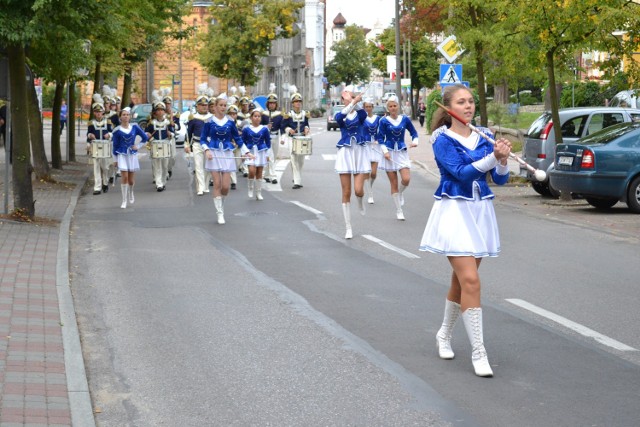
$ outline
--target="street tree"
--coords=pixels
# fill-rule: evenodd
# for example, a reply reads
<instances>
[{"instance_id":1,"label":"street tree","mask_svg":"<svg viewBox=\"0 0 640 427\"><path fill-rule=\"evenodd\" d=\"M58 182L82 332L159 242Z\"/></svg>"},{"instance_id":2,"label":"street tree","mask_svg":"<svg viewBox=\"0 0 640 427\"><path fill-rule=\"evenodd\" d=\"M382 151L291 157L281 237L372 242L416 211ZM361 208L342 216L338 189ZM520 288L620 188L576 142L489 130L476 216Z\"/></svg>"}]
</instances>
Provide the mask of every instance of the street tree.
<instances>
[{"instance_id":1,"label":"street tree","mask_svg":"<svg viewBox=\"0 0 640 427\"><path fill-rule=\"evenodd\" d=\"M325 66L325 76L331 85L336 86L342 83L352 84L370 80L371 73L371 64L370 49L367 45L363 28L355 25L349 25L345 27L345 38L335 43L331 48L335 53L335 57Z\"/></svg>"},{"instance_id":2,"label":"street tree","mask_svg":"<svg viewBox=\"0 0 640 427\"><path fill-rule=\"evenodd\" d=\"M26 62L25 47L37 36L38 26L33 23L38 7L49 2L42 0L4 0L0 13L0 46L5 48L9 64L10 80L9 84L11 93L10 111L13 118L11 130L12 134L12 184L14 207L14 214L32 220L35 214L31 176L32 172L28 122L20 119L28 116L28 100L27 83L25 78Z\"/></svg>"},{"instance_id":3,"label":"street tree","mask_svg":"<svg viewBox=\"0 0 640 427\"><path fill-rule=\"evenodd\" d=\"M638 76L638 66L631 58L638 45L640 21L640 5L632 1L622 0L565 0L560 3L547 4L522 0L515 0L503 5L503 11L509 11L508 19L504 22L515 33L523 35L532 48L529 56L531 64L543 64L547 75L552 111L552 117L557 143L562 143L561 124L559 118L559 96L556 83L557 68L573 62L573 58L579 50L602 50L610 53L613 59L609 66L619 67L622 60L629 63L628 73Z\"/></svg>"},{"instance_id":4,"label":"street tree","mask_svg":"<svg viewBox=\"0 0 640 427\"><path fill-rule=\"evenodd\" d=\"M220 0L210 9L212 20L200 41L199 62L210 74L223 78L238 80L243 86L250 86L255 84L263 67L262 59L268 55L272 40L293 37L297 32L295 24L298 20L298 12L305 3L297 0Z\"/></svg>"}]
</instances>

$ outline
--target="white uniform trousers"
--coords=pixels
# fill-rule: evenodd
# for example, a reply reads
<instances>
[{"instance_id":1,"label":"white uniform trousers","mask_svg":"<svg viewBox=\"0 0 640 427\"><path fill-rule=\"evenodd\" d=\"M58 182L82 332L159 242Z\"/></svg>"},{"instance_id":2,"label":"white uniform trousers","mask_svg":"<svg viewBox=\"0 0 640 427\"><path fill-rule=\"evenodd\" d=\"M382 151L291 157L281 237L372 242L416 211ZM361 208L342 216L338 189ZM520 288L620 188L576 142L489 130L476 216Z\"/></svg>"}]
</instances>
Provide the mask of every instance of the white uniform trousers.
<instances>
[{"instance_id":1,"label":"white uniform trousers","mask_svg":"<svg viewBox=\"0 0 640 427\"><path fill-rule=\"evenodd\" d=\"M168 160L168 171L172 171L175 164L176 148L176 144L175 137L174 137L169 141L171 141L170 150L170 156Z\"/></svg>"},{"instance_id":2,"label":"white uniform trousers","mask_svg":"<svg viewBox=\"0 0 640 427\"><path fill-rule=\"evenodd\" d=\"M151 158L152 170L156 188L165 187L165 181L168 175L169 158Z\"/></svg>"},{"instance_id":3,"label":"white uniform trousers","mask_svg":"<svg viewBox=\"0 0 640 427\"><path fill-rule=\"evenodd\" d=\"M293 154L293 151L291 154L291 160L290 160L292 168L293 178L294 185L302 185L301 173L304 163L306 155Z\"/></svg>"},{"instance_id":4,"label":"white uniform trousers","mask_svg":"<svg viewBox=\"0 0 640 427\"><path fill-rule=\"evenodd\" d=\"M205 185L205 172L204 167L205 157L205 153L200 143L195 141L192 145L192 150L194 161L194 166L196 181L196 193L204 192L209 189Z\"/></svg>"},{"instance_id":5,"label":"white uniform trousers","mask_svg":"<svg viewBox=\"0 0 640 427\"><path fill-rule=\"evenodd\" d=\"M94 183L94 191L102 191L102 185L108 185L109 181L110 173L110 167L112 163L112 158L111 157L107 158L94 158L93 161Z\"/></svg>"},{"instance_id":6,"label":"white uniform trousers","mask_svg":"<svg viewBox=\"0 0 640 427\"><path fill-rule=\"evenodd\" d=\"M276 171L275 168L275 164L277 160L278 156L278 151L280 143L280 134L271 134L271 147L269 155L269 161L267 166L266 175L265 177L271 179L277 179Z\"/></svg>"}]
</instances>

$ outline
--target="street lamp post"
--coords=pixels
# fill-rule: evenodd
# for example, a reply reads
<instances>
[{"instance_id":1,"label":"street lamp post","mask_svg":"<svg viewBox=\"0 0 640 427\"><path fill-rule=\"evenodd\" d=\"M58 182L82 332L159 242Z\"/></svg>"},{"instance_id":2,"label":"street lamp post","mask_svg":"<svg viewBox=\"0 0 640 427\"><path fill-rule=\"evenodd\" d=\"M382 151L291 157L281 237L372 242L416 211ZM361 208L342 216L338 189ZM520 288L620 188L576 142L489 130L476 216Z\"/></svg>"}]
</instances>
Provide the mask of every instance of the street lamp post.
<instances>
[{"instance_id":1,"label":"street lamp post","mask_svg":"<svg viewBox=\"0 0 640 427\"><path fill-rule=\"evenodd\" d=\"M400 17L399 8L399 4L400 0L395 0L395 45L396 67L396 94L399 98L399 101L401 101L401 83L400 78L401 74L400 49L400 30L399 15Z\"/></svg>"}]
</instances>

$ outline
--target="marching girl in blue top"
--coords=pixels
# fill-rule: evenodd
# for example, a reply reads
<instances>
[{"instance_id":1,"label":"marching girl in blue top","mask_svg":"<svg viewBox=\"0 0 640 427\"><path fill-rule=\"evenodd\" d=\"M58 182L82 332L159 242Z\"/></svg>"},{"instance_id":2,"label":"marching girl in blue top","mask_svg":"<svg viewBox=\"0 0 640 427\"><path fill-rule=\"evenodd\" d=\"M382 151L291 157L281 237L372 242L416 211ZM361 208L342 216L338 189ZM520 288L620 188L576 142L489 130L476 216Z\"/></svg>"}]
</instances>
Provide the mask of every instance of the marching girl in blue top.
<instances>
[{"instance_id":1,"label":"marching girl in blue top","mask_svg":"<svg viewBox=\"0 0 640 427\"><path fill-rule=\"evenodd\" d=\"M372 187L377 175L378 164L383 160L382 153L376 139L380 118L381 117L373 113L374 104L371 98L366 98L363 102L363 107L367 115L362 127L363 140L367 141L367 146L369 149L369 154L371 166L371 171L368 179L365 180L365 191L368 196L368 203L373 205L374 201Z\"/></svg>"},{"instance_id":2,"label":"marching girl in blue top","mask_svg":"<svg viewBox=\"0 0 640 427\"><path fill-rule=\"evenodd\" d=\"M431 129L435 136L433 149L441 177L440 184L434 195L435 199L420 245L420 250L443 254L447 256L452 267L451 282L446 301L443 323L436 335L439 356L444 359L453 359L454 355L451 345L451 335L460 312L472 347L472 361L476 375L486 377L493 375L483 341L482 309L480 305L480 280L478 270L482 257L496 257L500 251L499 234L492 200L494 196L486 182L486 175L490 172L493 181L500 186L508 181L509 170L506 163L511 147L510 141L498 138L495 146L489 141L475 133L463 123L450 117L442 108L434 114ZM445 88L443 95L443 104L453 112L470 122L475 114L474 96L464 85L454 85ZM488 129L481 130L491 137Z\"/></svg>"},{"instance_id":3,"label":"marching girl in blue top","mask_svg":"<svg viewBox=\"0 0 640 427\"><path fill-rule=\"evenodd\" d=\"M115 128L112 134L113 150L113 154L116 158L117 166L120 172L122 181L121 180L122 201L121 208L125 209L128 201L132 205L135 200L133 188L135 183L135 171L139 170L138 150L142 145L135 144L138 136L143 144L149 140L146 134L136 123L130 123L131 110L128 106L120 111L120 125Z\"/></svg>"},{"instance_id":4,"label":"marching girl in blue top","mask_svg":"<svg viewBox=\"0 0 640 427\"><path fill-rule=\"evenodd\" d=\"M410 181L410 160L407 151L407 146L404 141L405 131L408 131L412 139L410 147L418 147L418 134L410 119L406 116L399 113L399 101L397 96L390 96L386 104L389 115L381 119L379 123L377 138L383 155L383 160L379 167L386 172L390 182L391 192L396 208L396 218L399 220L405 220L402 208L404 201L403 193ZM398 171L400 175L400 183L398 183Z\"/></svg>"},{"instance_id":5,"label":"marching girl in blue top","mask_svg":"<svg viewBox=\"0 0 640 427\"><path fill-rule=\"evenodd\" d=\"M261 193L262 179L264 167L268 164L268 154L271 143L270 129L267 126L260 124L262 119L262 112L259 110L255 110L249 115L250 125L245 126L242 131L242 139L248 151L253 157L246 160L244 164L248 166L248 197L253 198L255 189L255 196L257 200L264 200Z\"/></svg>"},{"instance_id":6,"label":"marching girl in blue top","mask_svg":"<svg viewBox=\"0 0 640 427\"><path fill-rule=\"evenodd\" d=\"M351 191L351 178L353 174L354 190L357 198L360 214L365 215L365 209L363 200L364 194L364 182L371 170L367 141L363 136L362 129L367 113L361 107L362 94L353 97L353 86L348 86L342 94L343 103L346 105L344 109L336 114L335 118L341 133L340 139L336 145L338 149L335 165L335 170L339 174L342 191L342 209L346 227L345 240L353 237L351 225L350 203Z\"/></svg>"},{"instance_id":7,"label":"marching girl in blue top","mask_svg":"<svg viewBox=\"0 0 640 427\"><path fill-rule=\"evenodd\" d=\"M214 101L214 109L215 113L211 120L205 123L201 133L200 142L206 157L204 168L210 172L214 183L214 190L213 194L218 224L224 224L223 200L228 194L230 186L230 173L236 170L235 160L233 154L235 147L234 143L242 149L243 141L237 129L235 121L230 119L226 114L227 108L227 97L219 97ZM244 152L248 151L244 146Z\"/></svg>"}]
</instances>

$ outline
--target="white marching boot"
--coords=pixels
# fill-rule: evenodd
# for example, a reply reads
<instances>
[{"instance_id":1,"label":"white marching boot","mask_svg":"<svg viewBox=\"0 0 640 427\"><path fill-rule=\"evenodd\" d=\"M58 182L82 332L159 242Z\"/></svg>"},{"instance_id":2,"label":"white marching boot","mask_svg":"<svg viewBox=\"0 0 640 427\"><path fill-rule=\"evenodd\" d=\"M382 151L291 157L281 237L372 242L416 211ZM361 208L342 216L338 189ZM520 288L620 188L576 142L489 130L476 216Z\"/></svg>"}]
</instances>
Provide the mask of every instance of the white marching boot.
<instances>
[{"instance_id":1,"label":"white marching boot","mask_svg":"<svg viewBox=\"0 0 640 427\"><path fill-rule=\"evenodd\" d=\"M453 359L455 355L451 346L452 333L456 322L460 314L460 304L454 302L447 299L446 301L443 322L439 330L436 335L437 345L439 356L442 359L448 360Z\"/></svg>"},{"instance_id":2,"label":"white marching boot","mask_svg":"<svg viewBox=\"0 0 640 427\"><path fill-rule=\"evenodd\" d=\"M370 178L365 180L365 192L368 196L368 204L374 204L373 192L372 187L373 183L373 179Z\"/></svg>"},{"instance_id":3,"label":"white marching boot","mask_svg":"<svg viewBox=\"0 0 640 427\"><path fill-rule=\"evenodd\" d=\"M403 194L405 190L407 187L401 183L400 182L398 186L399 190L399 194L400 204L402 206L404 206L405 203Z\"/></svg>"},{"instance_id":4,"label":"white marching boot","mask_svg":"<svg viewBox=\"0 0 640 427\"><path fill-rule=\"evenodd\" d=\"M255 183L255 194L256 200L263 200L263 197L261 192L262 182L261 180L256 180Z\"/></svg>"},{"instance_id":5,"label":"white marching boot","mask_svg":"<svg viewBox=\"0 0 640 427\"><path fill-rule=\"evenodd\" d=\"M129 184L121 184L122 197L122 201L121 208L124 209L127 207L128 193Z\"/></svg>"},{"instance_id":6,"label":"white marching boot","mask_svg":"<svg viewBox=\"0 0 640 427\"><path fill-rule=\"evenodd\" d=\"M355 196L357 197L357 199L359 211L362 216L365 216L366 212L366 209L364 203L364 197Z\"/></svg>"},{"instance_id":7,"label":"white marching boot","mask_svg":"<svg viewBox=\"0 0 640 427\"><path fill-rule=\"evenodd\" d=\"M404 221L405 219L401 205L400 194L401 193L393 193L392 196L394 200L394 203L396 207L396 217L399 221L400 220Z\"/></svg>"},{"instance_id":8,"label":"white marching boot","mask_svg":"<svg viewBox=\"0 0 640 427\"><path fill-rule=\"evenodd\" d=\"M134 192L133 189L135 184L131 184L130 183L128 192L129 194L129 204L134 204L135 200Z\"/></svg>"},{"instance_id":9,"label":"white marching boot","mask_svg":"<svg viewBox=\"0 0 640 427\"><path fill-rule=\"evenodd\" d=\"M476 376L487 377L493 377L493 372L488 361L487 353L484 346L483 337L482 308L478 307L466 309L462 314L463 321L472 347L472 361Z\"/></svg>"},{"instance_id":10,"label":"white marching boot","mask_svg":"<svg viewBox=\"0 0 640 427\"><path fill-rule=\"evenodd\" d=\"M352 239L353 235L352 233L351 222L350 203L342 203L342 207L346 228L345 239Z\"/></svg>"},{"instance_id":11,"label":"white marching boot","mask_svg":"<svg viewBox=\"0 0 640 427\"><path fill-rule=\"evenodd\" d=\"M251 199L253 199L254 195L254 189L255 183L258 181L255 179L249 179L248 182L248 197Z\"/></svg>"},{"instance_id":12,"label":"white marching boot","mask_svg":"<svg viewBox=\"0 0 640 427\"><path fill-rule=\"evenodd\" d=\"M217 220L218 224L225 224L224 214L223 207L223 200L221 196L217 196L219 197L214 197L214 205L216 209L217 216Z\"/></svg>"}]
</instances>

